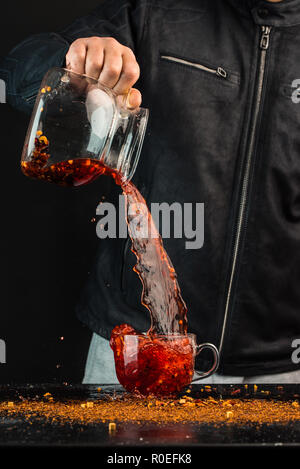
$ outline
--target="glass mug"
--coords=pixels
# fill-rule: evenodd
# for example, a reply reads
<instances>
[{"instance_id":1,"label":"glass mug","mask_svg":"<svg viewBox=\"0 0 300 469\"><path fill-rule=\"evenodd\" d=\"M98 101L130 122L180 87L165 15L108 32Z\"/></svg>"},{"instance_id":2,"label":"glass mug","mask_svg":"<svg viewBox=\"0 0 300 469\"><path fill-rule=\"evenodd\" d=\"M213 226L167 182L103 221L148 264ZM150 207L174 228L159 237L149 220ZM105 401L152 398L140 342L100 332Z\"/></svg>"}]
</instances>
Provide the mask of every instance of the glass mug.
<instances>
[{"instance_id":1,"label":"glass mug","mask_svg":"<svg viewBox=\"0 0 300 469\"><path fill-rule=\"evenodd\" d=\"M173 333L164 335L155 335L152 339L149 335L141 334L119 334L109 341L114 354L116 372L119 382L127 391L138 393L142 395L170 396L175 395L194 381L203 378L207 377L217 370L219 362L219 354L217 349L213 344L205 343L197 346L196 339L196 335L190 333L185 335ZM212 367L206 372L195 372L198 376L193 379L195 357L206 348L212 349L214 359Z\"/></svg>"},{"instance_id":2,"label":"glass mug","mask_svg":"<svg viewBox=\"0 0 300 469\"><path fill-rule=\"evenodd\" d=\"M100 174L109 174L121 180L130 180L134 174L139 158L147 124L149 113L147 109L139 108L135 110L129 110L126 105L128 96L118 96L110 89L104 86L98 81L85 75L81 75L62 68L51 68L43 79L38 93L26 137L22 155L21 165L23 173L28 176L67 186L78 186L94 181Z\"/></svg>"}]
</instances>

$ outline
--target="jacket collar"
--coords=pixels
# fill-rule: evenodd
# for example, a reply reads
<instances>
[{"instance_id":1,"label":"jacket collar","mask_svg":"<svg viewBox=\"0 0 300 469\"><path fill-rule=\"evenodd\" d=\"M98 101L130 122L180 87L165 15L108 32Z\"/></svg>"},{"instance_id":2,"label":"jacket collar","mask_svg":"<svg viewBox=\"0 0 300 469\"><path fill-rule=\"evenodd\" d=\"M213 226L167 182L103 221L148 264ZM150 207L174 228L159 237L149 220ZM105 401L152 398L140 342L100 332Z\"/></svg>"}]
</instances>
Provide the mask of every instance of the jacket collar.
<instances>
[{"instance_id":1,"label":"jacket collar","mask_svg":"<svg viewBox=\"0 0 300 469\"><path fill-rule=\"evenodd\" d=\"M267 0L226 0L230 3L244 15L252 17L256 24L261 25L280 27L292 26L300 24L300 0L283 0L277 3L268 2Z\"/></svg>"}]
</instances>

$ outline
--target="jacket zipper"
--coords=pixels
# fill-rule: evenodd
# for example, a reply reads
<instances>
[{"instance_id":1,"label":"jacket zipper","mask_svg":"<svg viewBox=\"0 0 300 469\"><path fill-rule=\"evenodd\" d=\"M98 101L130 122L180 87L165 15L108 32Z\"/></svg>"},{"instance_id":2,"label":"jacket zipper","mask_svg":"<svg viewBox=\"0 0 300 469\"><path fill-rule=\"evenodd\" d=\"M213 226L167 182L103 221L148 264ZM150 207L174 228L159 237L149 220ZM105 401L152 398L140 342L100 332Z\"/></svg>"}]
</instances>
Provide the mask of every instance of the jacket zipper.
<instances>
[{"instance_id":1,"label":"jacket zipper","mask_svg":"<svg viewBox=\"0 0 300 469\"><path fill-rule=\"evenodd\" d=\"M245 212L248 196L249 183L250 173L258 121L262 96L266 64L266 60L267 52L269 48L271 27L267 26L262 26L262 30L259 47L260 49L260 57L256 93L253 115L251 125L251 130L249 138L249 142L246 159L246 165L243 178L238 217L237 218L236 232L234 240L232 261L231 266L229 283L227 291L225 309L222 329L219 347L219 353L221 354L223 347L230 302L232 294L232 288L236 270L237 260L239 252L243 224L245 216Z\"/></svg>"},{"instance_id":2,"label":"jacket zipper","mask_svg":"<svg viewBox=\"0 0 300 469\"><path fill-rule=\"evenodd\" d=\"M160 58L168 61L182 64L202 70L212 74L214 74L222 78L226 79L228 76L227 72L221 67L217 67L216 69L208 67L204 65L197 63L192 62L174 57L170 56L162 55Z\"/></svg>"}]
</instances>

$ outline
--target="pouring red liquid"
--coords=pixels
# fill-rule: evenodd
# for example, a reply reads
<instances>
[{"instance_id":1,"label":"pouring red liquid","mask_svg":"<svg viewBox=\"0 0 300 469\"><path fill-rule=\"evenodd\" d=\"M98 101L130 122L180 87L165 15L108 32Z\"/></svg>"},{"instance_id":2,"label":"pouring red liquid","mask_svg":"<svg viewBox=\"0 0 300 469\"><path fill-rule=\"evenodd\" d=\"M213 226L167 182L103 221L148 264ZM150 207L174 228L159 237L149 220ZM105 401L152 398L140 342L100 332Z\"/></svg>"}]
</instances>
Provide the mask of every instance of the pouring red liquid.
<instances>
[{"instance_id":1,"label":"pouring red liquid","mask_svg":"<svg viewBox=\"0 0 300 469\"><path fill-rule=\"evenodd\" d=\"M66 186L79 186L89 183L101 175L109 175L113 177L116 183L122 187L126 202L126 217L128 232L132 242L132 250L136 256L137 260L134 270L138 275L143 285L143 290L141 300L142 304L149 310L151 318L151 327L148 334L187 333L187 309L182 297L175 270L163 246L162 240L153 220L144 198L131 181L123 180L121 174L104 165L100 160L85 158L70 159L51 164L51 156L49 152L49 141L45 135L36 135L34 150L30 160L21 162L22 170L26 176L43 180ZM147 234L139 233L139 226L134 220L142 220L148 229Z\"/></svg>"},{"instance_id":2,"label":"pouring red liquid","mask_svg":"<svg viewBox=\"0 0 300 469\"><path fill-rule=\"evenodd\" d=\"M137 262L133 269L138 274L143 286L141 302L149 310L152 325L146 334L140 334L128 325L124 324L113 329L110 342L114 354L117 377L126 390L144 395L170 396L174 395L190 384L193 378L195 355L204 348L212 348L215 359L213 367L203 377L213 372L218 367L218 352L212 344L203 344L197 347L195 334L187 334L187 309L182 297L175 270L165 250L160 236L144 199L133 183L122 178L121 174L105 165L99 160L87 158L70 159L51 164L48 139L42 135L38 135L35 140L35 147L30 160L22 162L22 170L25 175L66 186L78 186L89 183L102 174L111 175L117 184L121 186L126 202L126 220L132 244L131 250L136 256ZM146 226L147 232L142 231Z\"/></svg>"}]
</instances>

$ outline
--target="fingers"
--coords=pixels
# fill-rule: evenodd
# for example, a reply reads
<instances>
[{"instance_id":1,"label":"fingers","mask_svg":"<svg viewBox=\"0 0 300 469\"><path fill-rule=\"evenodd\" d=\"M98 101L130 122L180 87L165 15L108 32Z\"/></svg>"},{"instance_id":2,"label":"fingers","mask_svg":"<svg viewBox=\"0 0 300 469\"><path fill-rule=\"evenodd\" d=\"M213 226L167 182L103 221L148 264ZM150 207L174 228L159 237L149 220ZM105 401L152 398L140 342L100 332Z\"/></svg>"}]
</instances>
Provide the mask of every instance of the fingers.
<instances>
[{"instance_id":1,"label":"fingers","mask_svg":"<svg viewBox=\"0 0 300 469\"><path fill-rule=\"evenodd\" d=\"M85 65L87 48L84 40L80 39L73 42L70 47L67 53L66 58L66 64L67 68L77 73L84 74L85 72Z\"/></svg>"},{"instance_id":2,"label":"fingers","mask_svg":"<svg viewBox=\"0 0 300 469\"><path fill-rule=\"evenodd\" d=\"M109 88L113 89L117 83L119 79L122 72L122 63L123 65L122 56L119 51L109 47L104 49L104 62L103 67L99 76L99 82Z\"/></svg>"},{"instance_id":3,"label":"fingers","mask_svg":"<svg viewBox=\"0 0 300 469\"><path fill-rule=\"evenodd\" d=\"M96 46L98 45L91 42L87 43L87 47L85 61L85 71L84 73L88 76L98 80L103 67L104 59L104 49Z\"/></svg>"},{"instance_id":4,"label":"fingers","mask_svg":"<svg viewBox=\"0 0 300 469\"><path fill-rule=\"evenodd\" d=\"M114 92L117 94L124 94L128 92L133 86L137 81L140 75L140 69L138 64L132 51L128 48L124 48L122 59L122 68L117 81L114 86Z\"/></svg>"},{"instance_id":5,"label":"fingers","mask_svg":"<svg viewBox=\"0 0 300 469\"><path fill-rule=\"evenodd\" d=\"M114 90L117 95L125 95L131 89L138 79L140 74L139 66L131 49L122 45L113 38L106 38L93 37L78 39L71 44L66 56L66 62L67 68L77 73L84 74L97 80L104 85ZM132 89L128 101L128 105L132 108L138 107L141 102L141 95L138 90Z\"/></svg>"}]
</instances>

